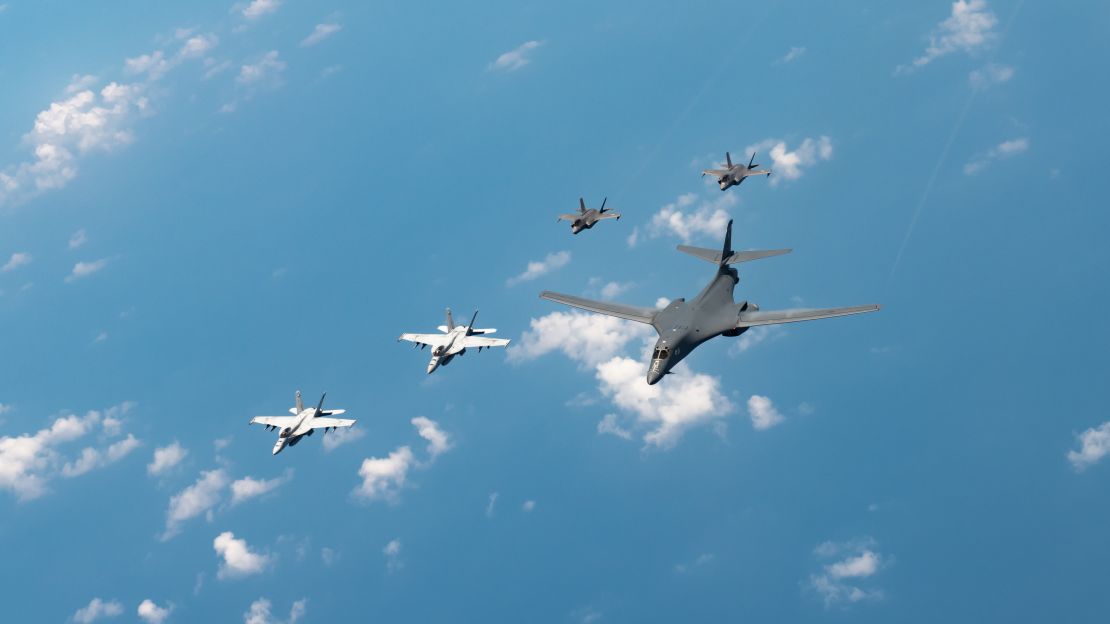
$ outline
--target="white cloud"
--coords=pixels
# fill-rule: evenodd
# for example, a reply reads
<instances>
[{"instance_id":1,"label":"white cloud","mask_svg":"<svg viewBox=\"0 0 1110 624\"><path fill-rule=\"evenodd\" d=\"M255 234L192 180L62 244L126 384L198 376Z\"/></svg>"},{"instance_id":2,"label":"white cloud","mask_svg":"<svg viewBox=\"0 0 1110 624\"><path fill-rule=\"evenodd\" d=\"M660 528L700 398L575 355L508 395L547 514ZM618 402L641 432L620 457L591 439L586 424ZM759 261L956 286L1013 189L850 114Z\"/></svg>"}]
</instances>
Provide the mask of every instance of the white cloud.
<instances>
[{"instance_id":1,"label":"white cloud","mask_svg":"<svg viewBox=\"0 0 1110 624\"><path fill-rule=\"evenodd\" d=\"M829 542L822 543L813 552L818 559L835 559L822 565L822 571L810 576L809 585L824 601L826 608L841 603L854 603L866 600L876 600L882 598L882 591L876 588L866 586L869 579L879 572L886 561L884 557L874 550L875 542L870 538L863 538L841 543Z\"/></svg>"},{"instance_id":2,"label":"white cloud","mask_svg":"<svg viewBox=\"0 0 1110 624\"><path fill-rule=\"evenodd\" d=\"M385 458L365 458L358 472L363 481L353 492L354 496L367 501L384 500L388 502L396 502L399 491L405 484L409 469L413 466L415 459L409 446L401 446Z\"/></svg>"},{"instance_id":3,"label":"white cloud","mask_svg":"<svg viewBox=\"0 0 1110 624\"><path fill-rule=\"evenodd\" d=\"M535 509L536 503L534 500L526 500L522 505L522 510L527 513L531 513Z\"/></svg>"},{"instance_id":4,"label":"white cloud","mask_svg":"<svg viewBox=\"0 0 1110 624\"><path fill-rule=\"evenodd\" d=\"M269 493L290 480L293 474L292 469L287 469L283 476L267 480L257 479L248 476L234 481L230 487L232 496L230 504L234 506L246 501Z\"/></svg>"},{"instance_id":5,"label":"white cloud","mask_svg":"<svg viewBox=\"0 0 1110 624\"><path fill-rule=\"evenodd\" d=\"M1014 67L994 63L992 62L979 69L973 70L969 75L969 80L972 86L979 89L1009 81L1015 73Z\"/></svg>"},{"instance_id":6,"label":"white cloud","mask_svg":"<svg viewBox=\"0 0 1110 624\"><path fill-rule=\"evenodd\" d=\"M598 277L593 277L588 280L587 296L597 296L604 300L611 300L615 299L631 289L635 285L631 282L620 282L614 281L606 282L602 279Z\"/></svg>"},{"instance_id":7,"label":"white cloud","mask_svg":"<svg viewBox=\"0 0 1110 624\"><path fill-rule=\"evenodd\" d=\"M213 542L213 547L219 557L223 560L219 567L217 575L218 579L239 578L263 572L271 564L271 558L267 555L252 551L244 539L236 539L233 533L229 531L225 531L216 537Z\"/></svg>"},{"instance_id":8,"label":"white cloud","mask_svg":"<svg viewBox=\"0 0 1110 624\"><path fill-rule=\"evenodd\" d=\"M304 39L300 43L300 47L308 47L313 46L323 41L342 29L341 25L337 23L321 23L316 25L313 31Z\"/></svg>"},{"instance_id":9,"label":"white cloud","mask_svg":"<svg viewBox=\"0 0 1110 624\"><path fill-rule=\"evenodd\" d=\"M31 254L24 252L16 252L18 253L13 253L9 260L0 268L0 272L10 272L22 266L26 266L32 262L32 258Z\"/></svg>"},{"instance_id":10,"label":"white cloud","mask_svg":"<svg viewBox=\"0 0 1110 624\"><path fill-rule=\"evenodd\" d=\"M730 346L727 353L731 357L735 357L745 353L757 345L769 339L773 339L781 336L785 333L779 326L773 325L764 325L750 328L739 336Z\"/></svg>"},{"instance_id":11,"label":"white cloud","mask_svg":"<svg viewBox=\"0 0 1110 624\"><path fill-rule=\"evenodd\" d=\"M675 570L677 573L684 574L692 572L696 568L706 565L715 559L715 555L711 553L703 553L696 558L692 563L680 563L675 565Z\"/></svg>"},{"instance_id":12,"label":"white cloud","mask_svg":"<svg viewBox=\"0 0 1110 624\"><path fill-rule=\"evenodd\" d=\"M513 286L519 283L533 280L539 277L562 267L569 263L571 256L570 251L560 251L548 254L542 261L535 261L529 262L524 272L507 280L507 286Z\"/></svg>"},{"instance_id":13,"label":"white cloud","mask_svg":"<svg viewBox=\"0 0 1110 624\"><path fill-rule=\"evenodd\" d=\"M76 280L84 278L97 272L106 267L108 263L108 259L100 259L92 262L77 262L74 266L70 275L65 278L65 283L71 283Z\"/></svg>"},{"instance_id":14,"label":"white cloud","mask_svg":"<svg viewBox=\"0 0 1110 624\"><path fill-rule=\"evenodd\" d=\"M321 559L325 566L331 566L338 560L339 554L334 549L327 547L322 547L320 553Z\"/></svg>"},{"instance_id":15,"label":"white cloud","mask_svg":"<svg viewBox=\"0 0 1110 624\"><path fill-rule=\"evenodd\" d=\"M704 374L691 372L689 368L681 365L661 383L652 386L646 383L647 364L627 357L615 357L597 366L596 371L600 391L618 407L636 416L638 425L649 429L643 436L644 444L666 449L673 447L689 428L718 421L734 408L721 390L719 378Z\"/></svg>"},{"instance_id":16,"label":"white cloud","mask_svg":"<svg viewBox=\"0 0 1110 624\"><path fill-rule=\"evenodd\" d=\"M487 505L485 513L487 518L493 518L495 510L495 506L499 496L499 492L492 492L489 496Z\"/></svg>"},{"instance_id":17,"label":"white cloud","mask_svg":"<svg viewBox=\"0 0 1110 624\"><path fill-rule=\"evenodd\" d=\"M597 432L600 434L610 434L626 440L631 440L633 436L632 432L619 425L617 415L611 413L605 415L597 425Z\"/></svg>"},{"instance_id":18,"label":"white cloud","mask_svg":"<svg viewBox=\"0 0 1110 624\"><path fill-rule=\"evenodd\" d=\"M996 160L1007 158L1023 153L1028 150L1029 142L1027 138L1023 137L1013 139L1004 141L966 164L963 169L965 175L974 175Z\"/></svg>"},{"instance_id":19,"label":"white cloud","mask_svg":"<svg viewBox=\"0 0 1110 624\"><path fill-rule=\"evenodd\" d=\"M244 613L244 624L283 624L282 620L275 618L272 614L272 604L270 600L266 598L259 598L250 605L248 612ZM294 624L298 621L303 618L307 611L307 598L293 602L287 622L289 624Z\"/></svg>"},{"instance_id":20,"label":"white cloud","mask_svg":"<svg viewBox=\"0 0 1110 624\"><path fill-rule=\"evenodd\" d=\"M739 202L735 193L719 194L710 200L700 199L696 193L688 193L680 196L674 201L663 206L652 218L642 236L637 226L627 240L629 247L634 247L640 242L642 237L655 239L665 235L673 236L688 244L696 237L704 236L722 240L730 217L727 211Z\"/></svg>"},{"instance_id":21,"label":"white cloud","mask_svg":"<svg viewBox=\"0 0 1110 624\"><path fill-rule=\"evenodd\" d=\"M227 487L230 481L226 472L222 469L202 472L194 484L187 487L177 494L171 497L167 511L166 528L161 538L164 542L179 533L181 524L203 513L208 513L220 502L223 489Z\"/></svg>"},{"instance_id":22,"label":"white cloud","mask_svg":"<svg viewBox=\"0 0 1110 624\"><path fill-rule=\"evenodd\" d=\"M804 47L793 46L785 55L777 60L775 64L784 64L789 63L801 57L806 52L806 48Z\"/></svg>"},{"instance_id":23,"label":"white cloud","mask_svg":"<svg viewBox=\"0 0 1110 624\"><path fill-rule=\"evenodd\" d=\"M303 618L307 611L307 598L303 598L300 600L296 601L292 604L288 621L290 624L294 624L299 620Z\"/></svg>"},{"instance_id":24,"label":"white cloud","mask_svg":"<svg viewBox=\"0 0 1110 624\"><path fill-rule=\"evenodd\" d=\"M87 237L85 229L82 228L76 231L70 238L68 242L68 248L72 250L79 248L87 242Z\"/></svg>"},{"instance_id":25,"label":"white cloud","mask_svg":"<svg viewBox=\"0 0 1110 624\"><path fill-rule=\"evenodd\" d=\"M400 558L402 545L399 539L393 539L384 547L382 551L386 558L386 563L387 571L392 574L403 567L403 563Z\"/></svg>"},{"instance_id":26,"label":"white cloud","mask_svg":"<svg viewBox=\"0 0 1110 624\"><path fill-rule=\"evenodd\" d=\"M342 428L325 434L322 443L323 448L326 452L330 452L343 445L355 441L364 437L366 433L364 429L352 427Z\"/></svg>"},{"instance_id":27,"label":"white cloud","mask_svg":"<svg viewBox=\"0 0 1110 624\"><path fill-rule=\"evenodd\" d=\"M831 159L833 154L833 147L831 139L823 135L815 139L808 137L804 139L798 147L792 151L788 149L785 141L773 138L766 139L745 148L745 153L749 154L755 152L768 152L772 160L770 169L774 172L770 183L775 186L782 180L796 180L802 176L805 169L811 167L821 161L827 161Z\"/></svg>"},{"instance_id":28,"label":"white cloud","mask_svg":"<svg viewBox=\"0 0 1110 624\"><path fill-rule=\"evenodd\" d=\"M651 329L645 325L611 317L582 312L568 312L556 311L542 317L530 319L530 330L525 332L516 344L508 348L507 357L510 362L516 363L532 360L554 351L560 351L585 368L592 368L622 352L630 341L647 339L651 334Z\"/></svg>"},{"instance_id":29,"label":"white cloud","mask_svg":"<svg viewBox=\"0 0 1110 624\"><path fill-rule=\"evenodd\" d=\"M754 429L762 431L773 427L783 422L785 419L774 406L770 398L758 395L752 395L749 399L747 403L748 412Z\"/></svg>"},{"instance_id":30,"label":"white cloud","mask_svg":"<svg viewBox=\"0 0 1110 624\"><path fill-rule=\"evenodd\" d=\"M137 615L145 622L149 624L161 624L167 620L173 609L173 605L170 604L165 607L160 607L150 599L144 599L137 608Z\"/></svg>"},{"instance_id":31,"label":"white cloud","mask_svg":"<svg viewBox=\"0 0 1110 624\"><path fill-rule=\"evenodd\" d=\"M417 428L418 434L429 442L427 449L430 456L429 461L433 461L440 455L448 450L452 447L449 434L440 429L436 422L423 416L419 416L412 419L411 423Z\"/></svg>"},{"instance_id":32,"label":"white cloud","mask_svg":"<svg viewBox=\"0 0 1110 624\"><path fill-rule=\"evenodd\" d=\"M207 54L217 46L218 42L218 38L212 34L189 37L186 41L179 52L179 56L183 58L198 58Z\"/></svg>"},{"instance_id":33,"label":"white cloud","mask_svg":"<svg viewBox=\"0 0 1110 624\"><path fill-rule=\"evenodd\" d=\"M147 465L147 473L151 476L159 476L170 470L179 464L187 455L189 452L176 441L164 447L154 449L152 462Z\"/></svg>"},{"instance_id":34,"label":"white cloud","mask_svg":"<svg viewBox=\"0 0 1110 624\"><path fill-rule=\"evenodd\" d=\"M256 63L242 65L236 81L242 84L257 84L266 81L278 81L287 64L279 59L278 51L269 51Z\"/></svg>"},{"instance_id":35,"label":"white cloud","mask_svg":"<svg viewBox=\"0 0 1110 624\"><path fill-rule=\"evenodd\" d=\"M275 12L281 4L280 0L252 0L248 5L242 8L241 14L248 20L254 20L271 13Z\"/></svg>"},{"instance_id":36,"label":"white cloud","mask_svg":"<svg viewBox=\"0 0 1110 624\"><path fill-rule=\"evenodd\" d=\"M131 433L126 438L109 445L105 451L89 447L84 448L80 456L72 462L68 462L63 466L62 473L64 477L73 477L82 475L93 470L113 464L127 455L141 444Z\"/></svg>"},{"instance_id":37,"label":"white cloud","mask_svg":"<svg viewBox=\"0 0 1110 624\"><path fill-rule=\"evenodd\" d=\"M31 434L0 437L0 490L12 491L22 502L45 495L47 483L58 475L77 476L95 468L107 465L121 458L131 451L138 442L130 434L126 440L114 443L104 450L86 449L79 458L71 462L66 461L58 449L62 445L75 441L94 431L97 425L110 418L114 422L134 406L130 403L124 403L104 411L89 411L83 416L70 415L55 419L51 426ZM105 430L106 435L118 434L118 427L112 423Z\"/></svg>"},{"instance_id":38,"label":"white cloud","mask_svg":"<svg viewBox=\"0 0 1110 624\"><path fill-rule=\"evenodd\" d=\"M116 617L122 614L124 610L122 604L114 600L104 601L97 597L93 599L87 606L77 610L72 616L72 620L79 624L89 624L98 620L107 618Z\"/></svg>"},{"instance_id":39,"label":"white cloud","mask_svg":"<svg viewBox=\"0 0 1110 624\"><path fill-rule=\"evenodd\" d=\"M1067 457L1077 471L1081 471L1097 463L1105 456L1110 453L1110 420L1095 428L1090 428L1077 436L1080 446L1079 451L1073 450L1068 452Z\"/></svg>"},{"instance_id":40,"label":"white cloud","mask_svg":"<svg viewBox=\"0 0 1110 624\"><path fill-rule=\"evenodd\" d=\"M997 18L987 7L986 0L958 0L952 3L950 16L938 25L930 37L930 42L924 53L912 61L910 65L900 65L895 69L896 74L905 73L924 66L940 57L956 52L973 52L991 43L997 37L994 28L997 24Z\"/></svg>"},{"instance_id":41,"label":"white cloud","mask_svg":"<svg viewBox=\"0 0 1110 624\"><path fill-rule=\"evenodd\" d=\"M532 40L524 43L513 50L503 53L494 61L488 66L487 70L492 70L508 72L513 72L522 68L531 62L531 57L533 52L542 45L543 41Z\"/></svg>"}]
</instances>

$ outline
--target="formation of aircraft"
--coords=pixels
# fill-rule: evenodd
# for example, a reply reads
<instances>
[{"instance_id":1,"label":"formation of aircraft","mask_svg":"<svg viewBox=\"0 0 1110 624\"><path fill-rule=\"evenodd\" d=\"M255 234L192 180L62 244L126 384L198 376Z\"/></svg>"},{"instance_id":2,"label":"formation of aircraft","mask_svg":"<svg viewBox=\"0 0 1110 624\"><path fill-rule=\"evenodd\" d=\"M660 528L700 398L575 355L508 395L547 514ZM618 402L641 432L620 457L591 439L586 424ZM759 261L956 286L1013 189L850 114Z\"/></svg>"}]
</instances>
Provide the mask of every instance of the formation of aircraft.
<instances>
[{"instance_id":1,"label":"formation of aircraft","mask_svg":"<svg viewBox=\"0 0 1110 624\"><path fill-rule=\"evenodd\" d=\"M541 298L598 313L652 325L659 336L649 363L647 382L650 386L658 382L699 345L717 336L738 336L754 326L795 322L835 317L877 311L880 306L870 305L822 309L798 309L775 311L760 311L759 306L746 301L739 303L734 302L734 289L739 280L737 271L731 265L789 253L790 249L736 252L731 248L732 220L727 226L723 247L720 251L679 244L678 250L718 265L715 276L692 301L688 302L683 298L676 299L662 309L630 306L546 291L541 293Z\"/></svg>"},{"instance_id":2,"label":"formation of aircraft","mask_svg":"<svg viewBox=\"0 0 1110 624\"><path fill-rule=\"evenodd\" d=\"M598 222L605 219L620 219L621 215L610 211L605 208L606 198L604 198L600 209L587 209L583 198L580 197L579 211L575 213L560 214L558 218L559 221L571 221L571 230L572 234L577 234L585 229L590 229Z\"/></svg>"},{"instance_id":3,"label":"formation of aircraft","mask_svg":"<svg viewBox=\"0 0 1110 624\"><path fill-rule=\"evenodd\" d=\"M716 176L719 187L723 191L733 186L738 186L748 177L764 175L769 176L773 173L769 170L756 170L760 165L754 163L755 153L753 152L752 156L747 166L742 164L735 165L732 163L730 153L726 151L726 161L724 169L707 169L702 171L702 176L709 175Z\"/></svg>"},{"instance_id":4,"label":"formation of aircraft","mask_svg":"<svg viewBox=\"0 0 1110 624\"><path fill-rule=\"evenodd\" d=\"M646 383L655 385L700 345L717 336L735 337L756 326L815 320L878 311L879 304L819 309L790 309L775 311L761 311L758 305L747 301L736 303L733 292L739 280L739 273L732 265L789 253L790 249L735 251L731 245L733 220L729 220L721 250L679 244L678 250L716 265L716 274L693 300L678 298L662 308L632 306L546 291L540 297L562 304L601 314L651 325L659 336L649 361ZM432 356L426 368L428 374L450 363L454 357L465 355L467 348L479 350L509 345L510 339L489 338L497 329L474 327L477 310L468 325L456 325L449 307L446 311L446 324L438 327L439 334L402 333L397 341L408 341L421 348L432 347ZM330 430L354 425L356 420L333 418L345 410L323 410L323 397L315 408L305 408L298 390L290 416L255 416L250 422L281 431L272 451L275 456L287 446L295 446L302 437L312 435L316 429ZM740 184L748 177L771 174L770 170L759 170L753 153L748 164L734 165L727 151L725 169L705 169L701 175L714 175L722 191ZM588 209L580 197L578 213L560 214L559 221L570 221L573 235L606 219L619 219L621 215L606 209L607 197L598 209Z\"/></svg>"},{"instance_id":5,"label":"formation of aircraft","mask_svg":"<svg viewBox=\"0 0 1110 624\"><path fill-rule=\"evenodd\" d=\"M483 335L496 333L496 329L490 328L478 329L473 326L478 313L476 310L469 325L455 326L450 308L446 312L446 325L437 326L441 334L425 334L403 333L397 339L415 343L422 349L426 346L432 346L432 356L427 366L426 373L431 374L440 366L446 366L456 355L463 356L468 348L476 348L479 352L484 348L503 347L509 344L510 340L483 337Z\"/></svg>"},{"instance_id":6,"label":"formation of aircraft","mask_svg":"<svg viewBox=\"0 0 1110 624\"><path fill-rule=\"evenodd\" d=\"M344 409L328 410L321 409L326 393L322 395L319 404L313 408L304 408L301 393L298 389L295 395L295 406L288 410L293 416L256 416L251 419L250 424L264 424L268 430L279 429L279 435L271 452L275 456L287 446L295 446L303 436L311 436L317 430L322 429L326 432L341 427L350 427L357 422L353 419L341 419L332 417L345 413Z\"/></svg>"}]
</instances>

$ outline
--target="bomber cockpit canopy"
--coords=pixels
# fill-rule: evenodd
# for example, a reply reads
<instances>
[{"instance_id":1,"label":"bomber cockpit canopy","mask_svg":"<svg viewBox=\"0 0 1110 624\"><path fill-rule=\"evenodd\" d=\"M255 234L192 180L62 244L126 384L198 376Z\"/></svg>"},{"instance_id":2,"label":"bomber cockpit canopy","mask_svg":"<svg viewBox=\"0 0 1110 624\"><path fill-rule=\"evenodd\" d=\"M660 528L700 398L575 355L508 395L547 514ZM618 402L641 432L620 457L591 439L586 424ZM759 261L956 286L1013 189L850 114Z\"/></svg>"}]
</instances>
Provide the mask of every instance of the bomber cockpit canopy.
<instances>
[{"instance_id":1,"label":"bomber cockpit canopy","mask_svg":"<svg viewBox=\"0 0 1110 624\"><path fill-rule=\"evenodd\" d=\"M653 360L660 359L667 359L669 356L669 350L665 347L654 350L652 357Z\"/></svg>"}]
</instances>

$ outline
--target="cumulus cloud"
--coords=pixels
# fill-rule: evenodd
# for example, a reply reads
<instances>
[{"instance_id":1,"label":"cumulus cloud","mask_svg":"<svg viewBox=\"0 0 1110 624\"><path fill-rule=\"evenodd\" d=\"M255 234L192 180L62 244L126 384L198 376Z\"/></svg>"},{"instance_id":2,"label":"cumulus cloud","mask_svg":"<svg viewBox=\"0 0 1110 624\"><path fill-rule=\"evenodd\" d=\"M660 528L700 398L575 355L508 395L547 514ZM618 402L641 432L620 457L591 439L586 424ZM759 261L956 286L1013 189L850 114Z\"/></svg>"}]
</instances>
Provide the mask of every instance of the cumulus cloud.
<instances>
[{"instance_id":1,"label":"cumulus cloud","mask_svg":"<svg viewBox=\"0 0 1110 624\"><path fill-rule=\"evenodd\" d=\"M1082 471L1098 462L1105 456L1110 453L1110 420L1095 428L1090 428L1077 436L1080 446L1079 450L1068 451L1067 457L1077 471Z\"/></svg>"},{"instance_id":2,"label":"cumulus cloud","mask_svg":"<svg viewBox=\"0 0 1110 624\"><path fill-rule=\"evenodd\" d=\"M966 175L974 175L996 160L1008 158L1028 151L1029 143L1028 138L1022 137L1017 138L1005 141L992 148L985 153L978 156L964 166L963 170Z\"/></svg>"},{"instance_id":3,"label":"cumulus cloud","mask_svg":"<svg viewBox=\"0 0 1110 624\"><path fill-rule=\"evenodd\" d=\"M0 266L0 272L10 272L20 267L28 265L32 262L32 258L31 254L24 252L18 252L12 254L9 260L2 266Z\"/></svg>"},{"instance_id":4,"label":"cumulus cloud","mask_svg":"<svg viewBox=\"0 0 1110 624\"><path fill-rule=\"evenodd\" d=\"M286 67L286 63L280 60L278 51L274 50L268 52L256 63L242 65L236 82L244 85L251 84L259 84L265 82L274 82L280 79L280 76Z\"/></svg>"},{"instance_id":5,"label":"cumulus cloud","mask_svg":"<svg viewBox=\"0 0 1110 624\"><path fill-rule=\"evenodd\" d=\"M357 440L365 436L365 430L354 427L342 428L325 434L322 443L323 448L326 452L330 452L343 445Z\"/></svg>"},{"instance_id":6,"label":"cumulus cloud","mask_svg":"<svg viewBox=\"0 0 1110 624\"><path fill-rule=\"evenodd\" d=\"M387 571L391 574L397 571L403 567L403 563L400 558L402 545L399 539L392 539L383 549L383 553L386 558L386 563Z\"/></svg>"},{"instance_id":7,"label":"cumulus cloud","mask_svg":"<svg viewBox=\"0 0 1110 624\"><path fill-rule=\"evenodd\" d=\"M557 311L541 317L531 319L529 328L515 345L508 348L507 357L510 362L517 363L532 360L557 350L576 362L585 369L592 368L622 352L630 341L648 339L652 333L649 326L611 317L582 312L567 312Z\"/></svg>"},{"instance_id":8,"label":"cumulus cloud","mask_svg":"<svg viewBox=\"0 0 1110 624\"><path fill-rule=\"evenodd\" d=\"M1009 81L1015 73L1014 67L993 63L989 63L983 67L972 71L969 75L969 81L973 87L979 89Z\"/></svg>"},{"instance_id":9,"label":"cumulus cloud","mask_svg":"<svg viewBox=\"0 0 1110 624\"><path fill-rule=\"evenodd\" d=\"M253 0L248 4L242 8L241 12L242 16L249 20L255 20L265 15L275 12L280 6L280 0Z\"/></svg>"},{"instance_id":10,"label":"cumulus cloud","mask_svg":"<svg viewBox=\"0 0 1110 624\"><path fill-rule=\"evenodd\" d=\"M144 599L137 608L137 615L145 622L149 624L161 624L167 620L173 609L173 605L170 604L165 607L160 607L150 599Z\"/></svg>"},{"instance_id":11,"label":"cumulus cloud","mask_svg":"<svg viewBox=\"0 0 1110 624\"><path fill-rule=\"evenodd\" d=\"M956 52L973 52L991 43L996 37L994 29L998 21L995 15L989 9L985 0L958 0L952 3L950 15L936 27L930 37L930 42L924 53L915 59L908 65L900 65L895 69L896 74L909 72L926 65L940 57Z\"/></svg>"},{"instance_id":12,"label":"cumulus cloud","mask_svg":"<svg viewBox=\"0 0 1110 624\"><path fill-rule=\"evenodd\" d=\"M831 542L822 543L814 551L815 557L828 562L823 564L821 571L810 576L809 585L824 601L826 608L837 604L854 603L866 600L877 600L883 596L881 590L868 586L868 579L878 573L886 561L875 549L875 541L868 537L841 543Z\"/></svg>"},{"instance_id":13,"label":"cumulus cloud","mask_svg":"<svg viewBox=\"0 0 1110 624\"><path fill-rule=\"evenodd\" d=\"M154 449L152 462L147 465L147 473L151 476L159 476L177 466L187 455L189 452L176 441L167 446Z\"/></svg>"},{"instance_id":14,"label":"cumulus cloud","mask_svg":"<svg viewBox=\"0 0 1110 624\"><path fill-rule=\"evenodd\" d=\"M72 283L73 281L87 277L101 270L106 267L108 263L108 259L99 259L99 260L88 262L77 262L74 266L70 274L63 280L67 283Z\"/></svg>"},{"instance_id":15,"label":"cumulus cloud","mask_svg":"<svg viewBox=\"0 0 1110 624\"><path fill-rule=\"evenodd\" d=\"M571 259L571 253L568 251L560 251L548 254L543 260L529 262L524 272L507 280L507 285L512 286L524 282L533 280L543 275L547 274L568 264Z\"/></svg>"},{"instance_id":16,"label":"cumulus cloud","mask_svg":"<svg viewBox=\"0 0 1110 624\"><path fill-rule=\"evenodd\" d=\"M688 244L695 238L701 236L722 239L730 217L727 211L738 203L737 194L731 193L717 195L712 200L700 199L696 193L688 193L680 196L674 201L663 206L653 217L642 233L638 225L627 239L628 246L634 247L644 239L652 239L664 236L673 236Z\"/></svg>"},{"instance_id":17,"label":"cumulus cloud","mask_svg":"<svg viewBox=\"0 0 1110 624\"><path fill-rule=\"evenodd\" d=\"M98 597L93 599L88 605L76 611L72 616L72 620L79 624L89 624L98 620L109 618L116 617L122 614L124 609L120 602L114 600L104 601Z\"/></svg>"},{"instance_id":18,"label":"cumulus cloud","mask_svg":"<svg viewBox=\"0 0 1110 624\"><path fill-rule=\"evenodd\" d=\"M218 579L235 579L261 573L271 564L271 558L267 555L252 551L244 539L236 539L233 533L229 531L225 531L216 537L213 542L213 547L218 557L222 558L217 575Z\"/></svg>"},{"instance_id":19,"label":"cumulus cloud","mask_svg":"<svg viewBox=\"0 0 1110 624\"><path fill-rule=\"evenodd\" d=\"M234 481L230 487L232 496L230 504L234 506L250 499L268 494L292 478L293 470L288 468L282 476L267 480L253 478L248 476Z\"/></svg>"},{"instance_id":20,"label":"cumulus cloud","mask_svg":"<svg viewBox=\"0 0 1110 624\"><path fill-rule=\"evenodd\" d=\"M313 46L323 41L342 29L341 25L337 23L321 23L316 25L312 32L300 42L300 47L308 47Z\"/></svg>"},{"instance_id":21,"label":"cumulus cloud","mask_svg":"<svg viewBox=\"0 0 1110 624\"><path fill-rule=\"evenodd\" d=\"M784 56L779 58L776 62L776 64L786 64L798 59L806 52L806 48L804 47L793 46Z\"/></svg>"},{"instance_id":22,"label":"cumulus cloud","mask_svg":"<svg viewBox=\"0 0 1110 624\"><path fill-rule=\"evenodd\" d=\"M428 441L427 451L429 454L429 461L433 461L440 455L450 449L452 445L449 434L440 429L437 422L422 416L417 416L410 421L417 429L418 434L423 438Z\"/></svg>"},{"instance_id":23,"label":"cumulus cloud","mask_svg":"<svg viewBox=\"0 0 1110 624\"><path fill-rule=\"evenodd\" d=\"M541 46L543 41L532 40L524 43L512 50L502 54L494 61L489 65L487 69L493 71L514 72L528 65L531 61L531 57L535 50Z\"/></svg>"},{"instance_id":24,"label":"cumulus cloud","mask_svg":"<svg viewBox=\"0 0 1110 624\"><path fill-rule=\"evenodd\" d=\"M385 458L368 458L364 459L358 473L363 482L352 492L356 497L368 501L384 500L395 504L400 490L405 484L409 469L413 466L415 459L409 446L402 446L392 452Z\"/></svg>"},{"instance_id":25,"label":"cumulus cloud","mask_svg":"<svg viewBox=\"0 0 1110 624\"><path fill-rule=\"evenodd\" d=\"M243 614L244 620L244 624L285 624L282 620L275 618L272 614L272 604L270 600L266 598L259 598L250 605L248 612ZM301 599L293 603L290 611L289 618L284 621L290 624L294 624L303 618L307 611L307 599Z\"/></svg>"},{"instance_id":26,"label":"cumulus cloud","mask_svg":"<svg viewBox=\"0 0 1110 624\"><path fill-rule=\"evenodd\" d=\"M778 139L770 138L745 147L745 153L762 152L768 153L772 160L771 167L773 174L770 185L777 185L783 180L795 180L801 177L806 169L811 167L821 161L831 160L833 153L833 145L830 137L823 135L815 139L807 137L793 150L789 150L785 141Z\"/></svg>"},{"instance_id":27,"label":"cumulus cloud","mask_svg":"<svg viewBox=\"0 0 1110 624\"><path fill-rule=\"evenodd\" d=\"M166 527L161 539L166 541L179 533L181 526L184 522L202 514L210 514L221 499L223 490L228 486L230 480L226 472L222 469L202 472L194 484L187 487L177 494L171 497L167 511Z\"/></svg>"},{"instance_id":28,"label":"cumulus cloud","mask_svg":"<svg viewBox=\"0 0 1110 624\"><path fill-rule=\"evenodd\" d=\"M748 412L754 429L762 431L773 427L783 422L785 419L774 406L770 398L758 395L752 395L749 399L747 403Z\"/></svg>"},{"instance_id":29,"label":"cumulus cloud","mask_svg":"<svg viewBox=\"0 0 1110 624\"><path fill-rule=\"evenodd\" d=\"M134 449L139 442L130 435L126 440L116 442L102 450L88 447L74 460L68 462L59 450L62 446L92 433L108 419L108 425L103 430L104 435L113 436L119 433L119 417L134 406L130 403L124 403L104 411L89 411L83 416L70 415L55 419L51 426L30 434L0 437L0 490L9 490L23 502L46 494L48 482L59 475L74 477L117 461Z\"/></svg>"}]
</instances>

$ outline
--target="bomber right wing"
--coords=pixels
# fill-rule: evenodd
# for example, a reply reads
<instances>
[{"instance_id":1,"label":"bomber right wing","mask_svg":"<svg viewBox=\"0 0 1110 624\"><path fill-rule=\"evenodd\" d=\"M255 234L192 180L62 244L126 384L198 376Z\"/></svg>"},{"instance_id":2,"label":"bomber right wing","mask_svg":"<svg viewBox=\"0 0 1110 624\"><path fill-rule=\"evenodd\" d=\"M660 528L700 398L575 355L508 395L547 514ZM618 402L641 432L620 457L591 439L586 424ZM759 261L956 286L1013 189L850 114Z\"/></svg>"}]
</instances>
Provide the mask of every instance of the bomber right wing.
<instances>
[{"instance_id":1,"label":"bomber right wing","mask_svg":"<svg viewBox=\"0 0 1110 624\"><path fill-rule=\"evenodd\" d=\"M740 313L736 327L739 328L814 320L871 312L879 310L880 305L866 305L860 306L820 309L795 309L776 311L746 311Z\"/></svg>"},{"instance_id":2,"label":"bomber right wing","mask_svg":"<svg viewBox=\"0 0 1110 624\"><path fill-rule=\"evenodd\" d=\"M398 341L402 340L436 347L446 345L448 336L445 334L425 334L403 333L398 337Z\"/></svg>"},{"instance_id":3,"label":"bomber right wing","mask_svg":"<svg viewBox=\"0 0 1110 624\"><path fill-rule=\"evenodd\" d=\"M574 296L547 291L543 291L539 297L566 305L606 315L648 324L652 323L654 317L658 310L653 308L645 308L607 302L596 301Z\"/></svg>"}]
</instances>

